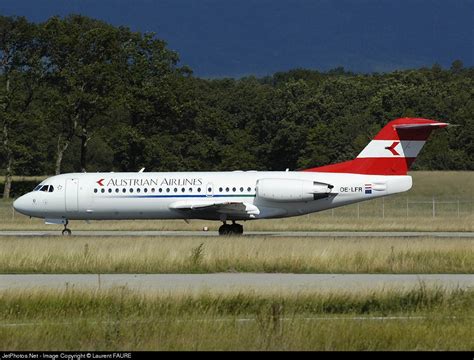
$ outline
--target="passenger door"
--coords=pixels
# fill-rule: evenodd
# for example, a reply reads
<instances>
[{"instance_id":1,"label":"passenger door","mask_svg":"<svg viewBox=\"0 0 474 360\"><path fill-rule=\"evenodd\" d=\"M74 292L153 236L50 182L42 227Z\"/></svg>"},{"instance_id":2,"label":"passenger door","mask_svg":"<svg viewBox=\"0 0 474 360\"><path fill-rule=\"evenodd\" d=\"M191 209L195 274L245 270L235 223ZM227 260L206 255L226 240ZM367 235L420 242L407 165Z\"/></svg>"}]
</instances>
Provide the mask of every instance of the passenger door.
<instances>
[{"instance_id":1,"label":"passenger door","mask_svg":"<svg viewBox=\"0 0 474 360\"><path fill-rule=\"evenodd\" d=\"M68 212L77 212L78 210L78 196L79 180L77 179L66 179L65 201L65 205L67 213Z\"/></svg>"}]
</instances>

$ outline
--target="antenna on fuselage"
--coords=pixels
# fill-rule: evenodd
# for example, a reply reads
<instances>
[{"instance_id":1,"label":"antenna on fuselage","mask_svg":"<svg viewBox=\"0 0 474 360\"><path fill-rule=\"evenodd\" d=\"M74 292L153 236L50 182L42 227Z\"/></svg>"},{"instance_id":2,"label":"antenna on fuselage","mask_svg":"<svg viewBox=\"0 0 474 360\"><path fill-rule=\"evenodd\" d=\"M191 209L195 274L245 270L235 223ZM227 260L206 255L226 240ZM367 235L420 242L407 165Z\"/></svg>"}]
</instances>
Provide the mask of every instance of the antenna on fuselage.
<instances>
[{"instance_id":1,"label":"antenna on fuselage","mask_svg":"<svg viewBox=\"0 0 474 360\"><path fill-rule=\"evenodd\" d=\"M139 170L139 174L140 173L144 172L145 168L143 168Z\"/></svg>"}]
</instances>

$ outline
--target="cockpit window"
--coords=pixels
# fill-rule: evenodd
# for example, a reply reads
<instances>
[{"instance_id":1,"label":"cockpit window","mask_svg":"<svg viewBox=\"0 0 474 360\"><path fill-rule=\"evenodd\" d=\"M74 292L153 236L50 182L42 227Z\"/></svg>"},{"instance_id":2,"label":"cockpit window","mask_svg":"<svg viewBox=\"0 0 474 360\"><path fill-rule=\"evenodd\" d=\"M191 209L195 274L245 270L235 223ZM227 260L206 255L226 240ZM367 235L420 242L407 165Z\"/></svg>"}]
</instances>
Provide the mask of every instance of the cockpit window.
<instances>
[{"instance_id":1,"label":"cockpit window","mask_svg":"<svg viewBox=\"0 0 474 360\"><path fill-rule=\"evenodd\" d=\"M52 192L54 191L54 187L51 185L38 184L33 190L34 191Z\"/></svg>"}]
</instances>

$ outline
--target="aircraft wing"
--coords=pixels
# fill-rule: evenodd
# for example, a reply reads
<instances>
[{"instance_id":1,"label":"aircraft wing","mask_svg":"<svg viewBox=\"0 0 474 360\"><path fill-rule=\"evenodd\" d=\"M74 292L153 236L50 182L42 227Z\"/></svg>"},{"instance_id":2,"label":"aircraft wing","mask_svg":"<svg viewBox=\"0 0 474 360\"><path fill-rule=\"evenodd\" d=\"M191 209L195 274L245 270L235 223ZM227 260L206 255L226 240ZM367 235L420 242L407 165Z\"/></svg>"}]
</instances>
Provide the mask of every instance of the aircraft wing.
<instances>
[{"instance_id":1,"label":"aircraft wing","mask_svg":"<svg viewBox=\"0 0 474 360\"><path fill-rule=\"evenodd\" d=\"M254 205L249 203L242 202L224 201L178 201L169 205L170 210L171 209L186 211L193 211L197 212L201 211L206 212L215 212L220 214L233 215L258 215L260 212L258 208Z\"/></svg>"}]
</instances>

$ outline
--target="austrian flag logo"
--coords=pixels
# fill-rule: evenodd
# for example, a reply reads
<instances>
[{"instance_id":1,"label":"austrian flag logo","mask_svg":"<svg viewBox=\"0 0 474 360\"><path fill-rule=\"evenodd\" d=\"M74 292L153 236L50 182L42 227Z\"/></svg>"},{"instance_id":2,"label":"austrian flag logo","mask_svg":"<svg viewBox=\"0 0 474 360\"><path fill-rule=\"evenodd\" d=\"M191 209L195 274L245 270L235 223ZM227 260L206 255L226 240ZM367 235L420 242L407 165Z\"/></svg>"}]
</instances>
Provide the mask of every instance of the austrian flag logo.
<instances>
[{"instance_id":1,"label":"austrian flag logo","mask_svg":"<svg viewBox=\"0 0 474 360\"><path fill-rule=\"evenodd\" d=\"M106 179L101 179L96 182L99 186L104 186L104 184L102 182Z\"/></svg>"},{"instance_id":2,"label":"austrian flag logo","mask_svg":"<svg viewBox=\"0 0 474 360\"><path fill-rule=\"evenodd\" d=\"M365 194L372 194L372 184L365 184L364 188L365 190Z\"/></svg>"}]
</instances>

